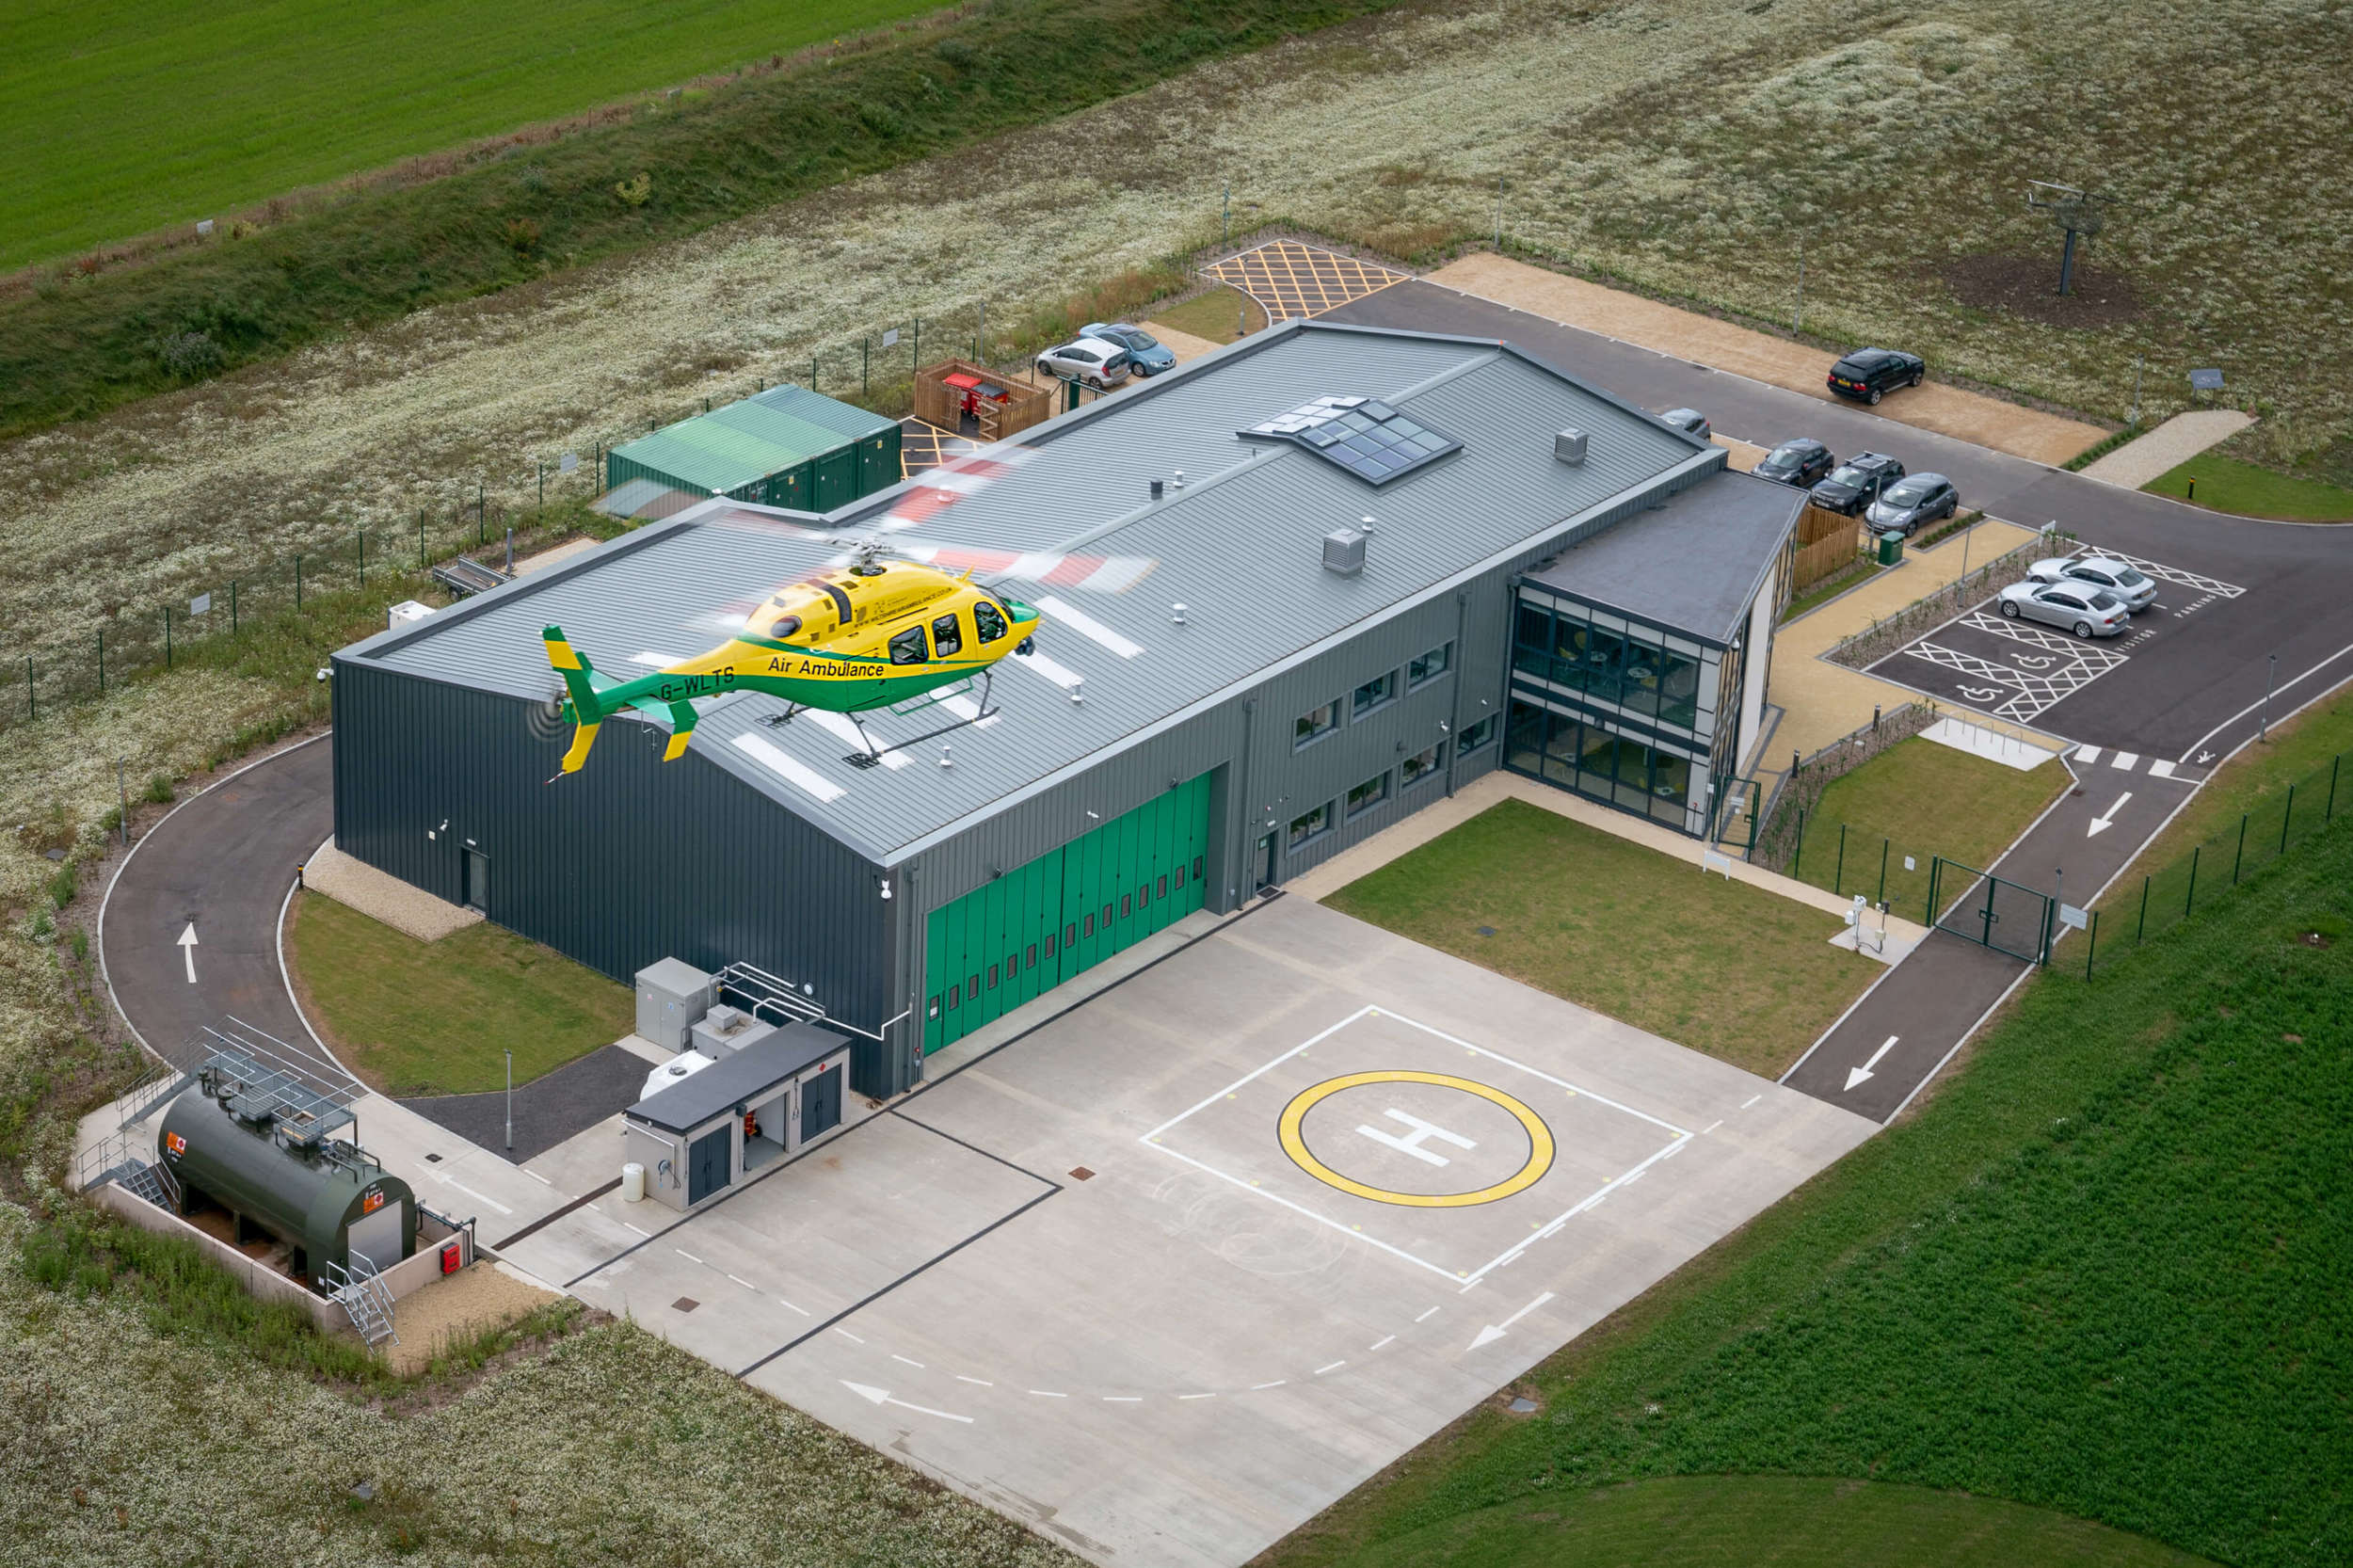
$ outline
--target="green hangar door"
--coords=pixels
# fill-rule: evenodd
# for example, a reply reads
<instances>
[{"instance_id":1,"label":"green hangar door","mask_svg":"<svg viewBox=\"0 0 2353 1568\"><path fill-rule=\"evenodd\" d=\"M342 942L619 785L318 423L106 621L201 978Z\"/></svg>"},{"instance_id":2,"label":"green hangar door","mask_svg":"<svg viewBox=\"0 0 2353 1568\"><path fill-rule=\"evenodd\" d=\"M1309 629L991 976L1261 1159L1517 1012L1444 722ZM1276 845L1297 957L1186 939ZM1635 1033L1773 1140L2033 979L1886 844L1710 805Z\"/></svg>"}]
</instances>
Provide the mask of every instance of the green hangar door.
<instances>
[{"instance_id":1,"label":"green hangar door","mask_svg":"<svg viewBox=\"0 0 2353 1568\"><path fill-rule=\"evenodd\" d=\"M925 1052L936 1051L1202 906L1209 841L1209 776L1205 774L930 913L926 929Z\"/></svg>"}]
</instances>

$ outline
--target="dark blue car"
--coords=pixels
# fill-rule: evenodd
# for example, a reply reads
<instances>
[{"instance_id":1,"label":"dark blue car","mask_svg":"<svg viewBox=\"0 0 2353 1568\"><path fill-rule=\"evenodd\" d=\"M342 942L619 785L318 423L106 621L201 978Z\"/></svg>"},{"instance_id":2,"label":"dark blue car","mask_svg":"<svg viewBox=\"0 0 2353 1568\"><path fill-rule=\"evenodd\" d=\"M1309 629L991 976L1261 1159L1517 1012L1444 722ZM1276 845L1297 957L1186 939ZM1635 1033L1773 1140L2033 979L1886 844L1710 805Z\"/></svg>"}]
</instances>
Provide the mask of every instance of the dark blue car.
<instances>
[{"instance_id":1,"label":"dark blue car","mask_svg":"<svg viewBox=\"0 0 2353 1568\"><path fill-rule=\"evenodd\" d=\"M1111 341L1128 348L1135 374L1148 377L1174 368L1176 362L1174 353L1143 328L1128 324L1093 323L1083 328L1082 336Z\"/></svg>"}]
</instances>

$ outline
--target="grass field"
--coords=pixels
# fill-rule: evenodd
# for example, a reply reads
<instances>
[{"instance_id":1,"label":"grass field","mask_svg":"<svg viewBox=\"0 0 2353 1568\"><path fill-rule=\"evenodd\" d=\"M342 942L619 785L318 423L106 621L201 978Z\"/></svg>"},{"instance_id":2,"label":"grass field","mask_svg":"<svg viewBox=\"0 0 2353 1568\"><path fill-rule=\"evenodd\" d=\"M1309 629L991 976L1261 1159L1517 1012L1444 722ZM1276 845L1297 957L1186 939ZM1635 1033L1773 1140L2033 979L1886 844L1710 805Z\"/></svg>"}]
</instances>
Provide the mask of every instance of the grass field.
<instances>
[{"instance_id":1,"label":"grass field","mask_svg":"<svg viewBox=\"0 0 2353 1568\"><path fill-rule=\"evenodd\" d=\"M427 945L317 893L297 897L289 924L289 962L316 1024L345 1064L378 1091L399 1096L476 1093L503 1087L505 1050L512 1049L518 1085L621 1037L634 1023L631 990L530 940L486 920Z\"/></svg>"},{"instance_id":2,"label":"grass field","mask_svg":"<svg viewBox=\"0 0 2353 1568\"><path fill-rule=\"evenodd\" d=\"M2232 457L2207 454L2174 468L2143 487L2148 491L2194 501L2196 504L2229 513L2300 521L2353 521L2353 490L2313 479L2297 478ZM2190 480L2197 481L2195 496L2190 491Z\"/></svg>"},{"instance_id":3,"label":"grass field","mask_svg":"<svg viewBox=\"0 0 2353 1568\"><path fill-rule=\"evenodd\" d=\"M1570 1495L1496 1505L1390 1540L1352 1560L1352 1568L1418 1568L1437 1560L1493 1568L2194 1568L2205 1560L2137 1537L2057 1513L1998 1499L1852 1480L1769 1476L1700 1476L1643 1480Z\"/></svg>"},{"instance_id":4,"label":"grass field","mask_svg":"<svg viewBox=\"0 0 2353 1568\"><path fill-rule=\"evenodd\" d=\"M1837 918L1748 885L1702 876L1695 866L1523 802L1509 799L1340 890L1326 901L1337 909L1753 1072L1772 1077L1787 1066L1881 970L1876 961L1828 945L1842 928Z\"/></svg>"},{"instance_id":5,"label":"grass field","mask_svg":"<svg viewBox=\"0 0 2353 1568\"><path fill-rule=\"evenodd\" d=\"M1897 744L1830 785L1806 820L1803 842L1790 874L1846 897L1859 892L1888 903L1892 914L1925 923L1931 856L1940 855L1983 871L2072 780L2056 760L2025 772L1915 736Z\"/></svg>"},{"instance_id":6,"label":"grass field","mask_svg":"<svg viewBox=\"0 0 2353 1568\"><path fill-rule=\"evenodd\" d=\"M2353 1221L2340 1196L2353 1151L2353 1090L2341 1048L2353 1029L2353 941L2308 945L2301 933L2353 917L2353 830L2343 827L2089 980L2046 970L1916 1112L1538 1368L1529 1379L1546 1414L1525 1421L1488 1407L1415 1453L1269 1556L1281 1568L1413 1560L1423 1568L1485 1568L1475 1519L1505 1506L1570 1512L1594 1488L1656 1477L1769 1474L1863 1479L2002 1498L2099 1522L2243 1568L2316 1567L2353 1560L2345 1478L2352 1473ZM1621 1544L1621 1560L1667 1562L1700 1521L1662 1515L1657 1532ZM1874 1561L1911 1561L1899 1510ZM1430 1549L1390 1560L1390 1544L1419 1541Z\"/></svg>"},{"instance_id":7,"label":"grass field","mask_svg":"<svg viewBox=\"0 0 2353 1568\"><path fill-rule=\"evenodd\" d=\"M2353 686L2328 696L2286 723L2271 726L2269 739L2248 745L2218 769L2142 856L2142 871L2164 865L2188 853L2189 847L2233 826L2241 814L2252 811L2282 795L2289 782L2309 777L2317 770L2326 772L2334 757L2353 752ZM2347 771L2337 809L2353 811L2353 771ZM2326 801L2303 798L2298 812L2327 808Z\"/></svg>"},{"instance_id":8,"label":"grass field","mask_svg":"<svg viewBox=\"0 0 2353 1568\"><path fill-rule=\"evenodd\" d=\"M196 8L127 0L74 5L40 0L14 20L0 73L0 137L14 150L9 222L0 233L0 270L67 255L90 246L258 203L283 192L421 155L936 8L938 0L720 0L651 8L611 0L536 0L523 6L486 7L449 0L400 5L269 0Z\"/></svg>"},{"instance_id":9,"label":"grass field","mask_svg":"<svg viewBox=\"0 0 2353 1568\"><path fill-rule=\"evenodd\" d=\"M1237 290L1222 286L1209 290L1178 305L1157 311L1153 319L1171 328L1220 344L1236 341L1246 314L1249 332L1262 331L1268 324L1264 308Z\"/></svg>"}]
</instances>

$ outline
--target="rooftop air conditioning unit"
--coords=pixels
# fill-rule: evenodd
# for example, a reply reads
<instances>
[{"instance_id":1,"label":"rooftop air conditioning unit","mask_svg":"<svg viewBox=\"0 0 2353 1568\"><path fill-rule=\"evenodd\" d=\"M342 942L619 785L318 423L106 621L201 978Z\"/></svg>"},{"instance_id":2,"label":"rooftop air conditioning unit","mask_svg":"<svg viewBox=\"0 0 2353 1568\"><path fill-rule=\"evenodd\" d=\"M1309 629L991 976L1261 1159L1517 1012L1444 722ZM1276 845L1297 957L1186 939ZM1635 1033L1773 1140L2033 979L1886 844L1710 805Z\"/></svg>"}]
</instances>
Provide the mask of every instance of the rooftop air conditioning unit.
<instances>
[{"instance_id":1,"label":"rooftop air conditioning unit","mask_svg":"<svg viewBox=\"0 0 2353 1568\"><path fill-rule=\"evenodd\" d=\"M1346 578L1360 575L1364 569L1367 535L1355 529L1343 527L1324 535L1322 542L1322 563L1325 569Z\"/></svg>"},{"instance_id":2,"label":"rooftop air conditioning unit","mask_svg":"<svg viewBox=\"0 0 2353 1568\"><path fill-rule=\"evenodd\" d=\"M1558 432L1555 437L1554 455L1558 461L1574 466L1583 464L1588 455L1589 443L1588 432L1572 427Z\"/></svg>"},{"instance_id":3,"label":"rooftop air conditioning unit","mask_svg":"<svg viewBox=\"0 0 2353 1568\"><path fill-rule=\"evenodd\" d=\"M431 616L434 612L432 607L412 600L393 604L388 609L388 630L396 630L402 626L419 621Z\"/></svg>"}]
</instances>

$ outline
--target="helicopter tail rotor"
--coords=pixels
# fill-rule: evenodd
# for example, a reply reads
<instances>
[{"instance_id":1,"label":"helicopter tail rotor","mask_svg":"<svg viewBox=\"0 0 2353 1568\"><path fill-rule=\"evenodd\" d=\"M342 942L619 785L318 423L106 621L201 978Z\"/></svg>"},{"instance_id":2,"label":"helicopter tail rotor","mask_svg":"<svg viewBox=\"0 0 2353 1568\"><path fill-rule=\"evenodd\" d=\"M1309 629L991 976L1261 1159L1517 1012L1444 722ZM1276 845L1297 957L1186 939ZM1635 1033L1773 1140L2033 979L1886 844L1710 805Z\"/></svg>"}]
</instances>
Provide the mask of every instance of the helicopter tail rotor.
<instances>
[{"instance_id":1,"label":"helicopter tail rotor","mask_svg":"<svg viewBox=\"0 0 2353 1568\"><path fill-rule=\"evenodd\" d=\"M561 769L564 774L577 773L583 767L606 712L595 686L593 667L585 656L574 651L559 627L551 625L544 629L543 637L552 666L564 680L568 696L566 704L576 726L570 744L562 760Z\"/></svg>"}]
</instances>

